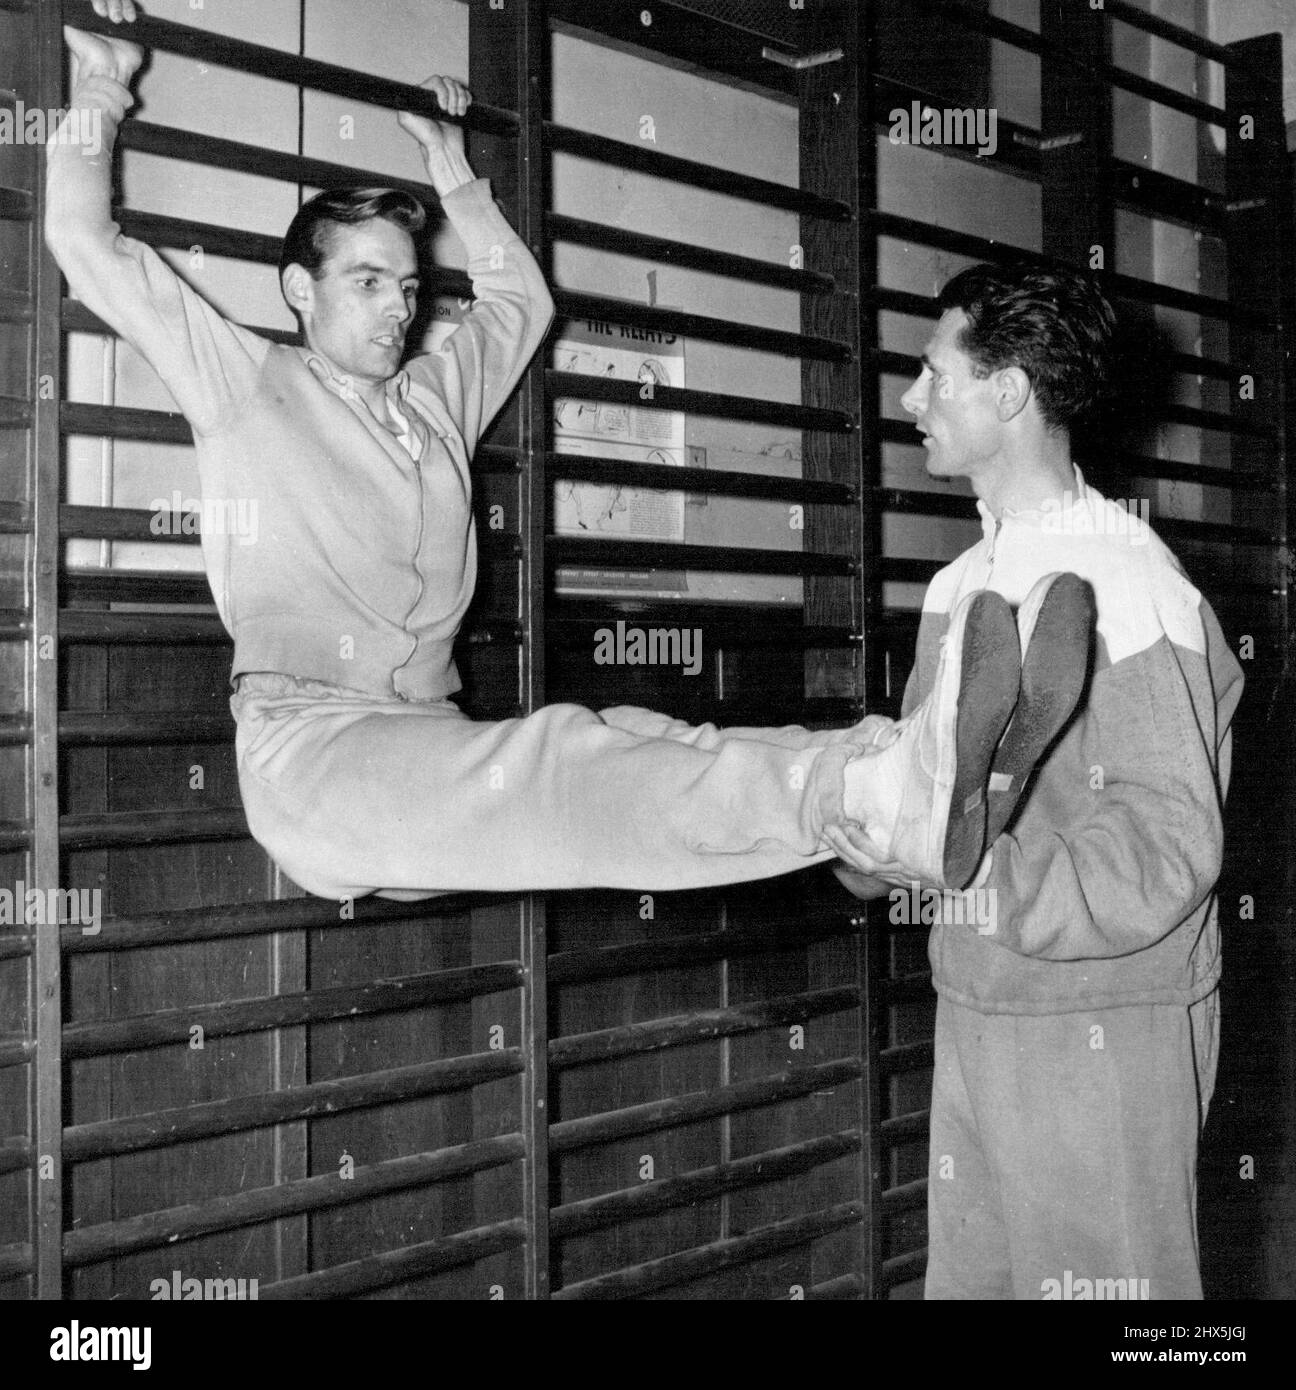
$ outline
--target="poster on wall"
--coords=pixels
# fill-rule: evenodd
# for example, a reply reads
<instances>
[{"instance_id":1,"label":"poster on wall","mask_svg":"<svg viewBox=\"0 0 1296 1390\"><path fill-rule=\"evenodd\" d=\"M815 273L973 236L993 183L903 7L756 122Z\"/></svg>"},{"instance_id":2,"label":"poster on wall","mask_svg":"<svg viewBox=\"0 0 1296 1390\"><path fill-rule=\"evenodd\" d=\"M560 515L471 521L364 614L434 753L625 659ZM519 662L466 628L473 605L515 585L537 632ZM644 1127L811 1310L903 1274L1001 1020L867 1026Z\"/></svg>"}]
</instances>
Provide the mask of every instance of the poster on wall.
<instances>
[{"instance_id":1,"label":"poster on wall","mask_svg":"<svg viewBox=\"0 0 1296 1390\"><path fill-rule=\"evenodd\" d=\"M685 414L615 402L560 398L553 401L553 449L558 453L679 466L686 465ZM685 493L560 479L554 483L554 533L559 536L589 536L640 541L683 542L685 533ZM574 322L554 347L555 370L658 386L683 387L685 382L683 341L678 336L595 321ZM556 590L566 594L623 594L659 598L684 597L688 587L684 572L562 567L556 573Z\"/></svg>"}]
</instances>

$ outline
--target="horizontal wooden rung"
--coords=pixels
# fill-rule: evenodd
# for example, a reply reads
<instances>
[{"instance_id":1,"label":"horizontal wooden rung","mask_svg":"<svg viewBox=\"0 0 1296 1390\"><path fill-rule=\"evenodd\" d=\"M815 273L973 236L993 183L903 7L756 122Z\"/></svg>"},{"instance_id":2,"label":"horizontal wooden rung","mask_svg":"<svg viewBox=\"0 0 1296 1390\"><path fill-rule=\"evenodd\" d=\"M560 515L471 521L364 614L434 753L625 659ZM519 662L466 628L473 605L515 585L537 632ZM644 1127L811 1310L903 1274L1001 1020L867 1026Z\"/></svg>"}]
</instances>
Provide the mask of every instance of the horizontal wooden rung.
<instances>
[{"instance_id":1,"label":"horizontal wooden rung","mask_svg":"<svg viewBox=\"0 0 1296 1390\"><path fill-rule=\"evenodd\" d=\"M703 637L709 650L758 650L768 648L780 650L846 648L859 645L862 637L849 627L824 625L802 626L781 622L762 625L758 622L704 620L691 623L677 621L669 625L667 630L691 627ZM610 619L570 621L550 618L546 630L546 639L551 649L589 650L593 644L595 633L608 627ZM646 626L636 613L636 622L630 626L642 628ZM723 717L723 708L715 710L714 717ZM761 727L770 727L767 719L761 721Z\"/></svg>"},{"instance_id":2,"label":"horizontal wooden rung","mask_svg":"<svg viewBox=\"0 0 1296 1390\"><path fill-rule=\"evenodd\" d=\"M858 1008L861 994L857 987L848 986L826 990L811 990L724 1009L704 1009L640 1023L626 1023L585 1033L575 1033L549 1041L549 1066L556 1070L630 1056L638 1056L668 1048L769 1029Z\"/></svg>"},{"instance_id":3,"label":"horizontal wooden rung","mask_svg":"<svg viewBox=\"0 0 1296 1390\"><path fill-rule=\"evenodd\" d=\"M89 538L123 542L155 542L173 544L200 544L201 536L194 522L188 519L188 513L135 508L62 504L59 509L59 530L62 537Z\"/></svg>"},{"instance_id":4,"label":"horizontal wooden rung","mask_svg":"<svg viewBox=\"0 0 1296 1390\"><path fill-rule=\"evenodd\" d=\"M303 1085L299 1087L192 1104L171 1109L74 1126L63 1130L64 1160L74 1162L158 1148L295 1121L462 1090L520 1072L524 1064L519 1048L444 1059Z\"/></svg>"},{"instance_id":5,"label":"horizontal wooden rung","mask_svg":"<svg viewBox=\"0 0 1296 1390\"><path fill-rule=\"evenodd\" d=\"M1058 263L1051 258L1018 246L946 228L916 219L871 209L866 215L869 228L873 233L983 261L1026 260L1045 266ZM1272 316L1235 305L1226 300L1192 293L1108 270L1097 277L1109 296L1115 295L1274 332L1278 326Z\"/></svg>"},{"instance_id":6,"label":"horizontal wooden rung","mask_svg":"<svg viewBox=\"0 0 1296 1390\"><path fill-rule=\"evenodd\" d=\"M236 228L126 208L116 209L117 220L126 234L153 246L191 251L196 248L206 255L214 255L274 266L278 264L283 240L271 235L249 232ZM441 294L467 298L472 296L471 281L465 273L440 267L429 267L423 274L420 292L430 295Z\"/></svg>"},{"instance_id":7,"label":"horizontal wooden rung","mask_svg":"<svg viewBox=\"0 0 1296 1390\"><path fill-rule=\"evenodd\" d=\"M882 1289L886 1290L921 1278L925 1273L927 1262L927 1249L923 1248L883 1260L882 1269Z\"/></svg>"},{"instance_id":8,"label":"horizontal wooden rung","mask_svg":"<svg viewBox=\"0 0 1296 1390\"><path fill-rule=\"evenodd\" d=\"M1246 69L1249 65L1244 57L1228 46L1210 40L1126 0L1107 0L1106 8L1109 18L1118 20L1230 69Z\"/></svg>"},{"instance_id":9,"label":"horizontal wooden rung","mask_svg":"<svg viewBox=\"0 0 1296 1390\"><path fill-rule=\"evenodd\" d=\"M1133 479L1179 481L1189 482L1206 487L1215 487L1230 491L1268 492L1277 489L1277 478L1242 469L1199 464L1142 455L1129 451L1116 451L1105 456L1104 461L1119 466L1124 476ZM1082 468L1086 466L1086 458L1082 455L1078 460Z\"/></svg>"},{"instance_id":10,"label":"horizontal wooden rung","mask_svg":"<svg viewBox=\"0 0 1296 1390\"><path fill-rule=\"evenodd\" d=\"M607 401L636 408L686 412L692 415L783 425L804 430L845 433L854 429L853 419L847 412L687 388L655 386L649 397L643 394L645 387L637 382L546 369L545 380L550 399L560 398Z\"/></svg>"},{"instance_id":11,"label":"horizontal wooden rung","mask_svg":"<svg viewBox=\"0 0 1296 1390\"><path fill-rule=\"evenodd\" d=\"M234 904L215 904L166 912L104 917L99 933L89 937L74 929L63 932L62 948L71 954L136 949L290 931L364 929L383 923L427 920L466 913L475 905L497 905L508 896L452 893L406 903L366 896L346 904L348 916L343 917L339 901L312 897Z\"/></svg>"},{"instance_id":12,"label":"horizontal wooden rung","mask_svg":"<svg viewBox=\"0 0 1296 1390\"><path fill-rule=\"evenodd\" d=\"M606 1194L550 1209L550 1232L553 1239L570 1238L713 1199L718 1196L800 1176L861 1150L863 1137L856 1129L797 1143Z\"/></svg>"},{"instance_id":13,"label":"horizontal wooden rung","mask_svg":"<svg viewBox=\"0 0 1296 1390\"><path fill-rule=\"evenodd\" d=\"M890 1004L908 1003L920 1000L934 1002L936 997L932 983L932 972L928 969L898 977L884 980L880 984L880 992L883 1002Z\"/></svg>"},{"instance_id":14,"label":"horizontal wooden rung","mask_svg":"<svg viewBox=\"0 0 1296 1390\"><path fill-rule=\"evenodd\" d=\"M61 816L59 823L60 846L65 850L79 850L180 844L248 838L249 833L243 808L239 806L182 811L127 811Z\"/></svg>"},{"instance_id":15,"label":"horizontal wooden rung","mask_svg":"<svg viewBox=\"0 0 1296 1390\"><path fill-rule=\"evenodd\" d=\"M882 558L878 566L880 578L885 582L920 584L926 585L944 565L942 561L888 556Z\"/></svg>"},{"instance_id":16,"label":"horizontal wooden rung","mask_svg":"<svg viewBox=\"0 0 1296 1390\"><path fill-rule=\"evenodd\" d=\"M862 302L876 311L886 311L906 316L934 320L939 318L941 311L936 297L883 287L866 287L861 294ZM1244 368L1228 362L1206 356L1175 351L1165 353L1163 363L1178 373L1232 382L1243 374Z\"/></svg>"},{"instance_id":17,"label":"horizontal wooden rung","mask_svg":"<svg viewBox=\"0 0 1296 1390\"><path fill-rule=\"evenodd\" d=\"M520 962L510 961L464 967L279 995L156 1011L120 1018L70 1023L64 1026L62 1048L66 1060L189 1042L196 1026L204 1037L214 1038L320 1022L429 1007L493 994L521 986L524 978Z\"/></svg>"},{"instance_id":18,"label":"horizontal wooden rung","mask_svg":"<svg viewBox=\"0 0 1296 1390\"><path fill-rule=\"evenodd\" d=\"M61 576L61 599L68 605L112 603L145 603L192 605L215 612L210 588L204 571L138 570L94 567L66 569Z\"/></svg>"},{"instance_id":19,"label":"horizontal wooden rung","mask_svg":"<svg viewBox=\"0 0 1296 1390\"><path fill-rule=\"evenodd\" d=\"M414 1189L521 1160L526 1146L518 1133L357 1166L350 1180L339 1183L336 1171L210 1198L202 1201L69 1231L64 1238L64 1260L69 1267L78 1267L219 1232L233 1230L310 1211L324 1211L389 1193Z\"/></svg>"},{"instance_id":20,"label":"horizontal wooden rung","mask_svg":"<svg viewBox=\"0 0 1296 1390\"><path fill-rule=\"evenodd\" d=\"M0 219L15 221L29 221L34 216L35 202L33 194L28 190L7 186L0 186Z\"/></svg>"},{"instance_id":21,"label":"horizontal wooden rung","mask_svg":"<svg viewBox=\"0 0 1296 1390\"><path fill-rule=\"evenodd\" d=\"M844 484L770 474L647 463L597 456L550 453L545 460L546 471L551 478L693 493L698 496L748 497L814 505L851 505L858 499L855 489Z\"/></svg>"},{"instance_id":22,"label":"horizontal wooden rung","mask_svg":"<svg viewBox=\"0 0 1296 1390\"><path fill-rule=\"evenodd\" d=\"M370 187L377 181L373 169L365 169L139 120L125 121L119 135L119 147L218 168L238 168L241 172L322 189L341 187ZM383 173L380 180L383 187L403 190L427 206L439 210L439 200L432 185Z\"/></svg>"},{"instance_id":23,"label":"horizontal wooden rung","mask_svg":"<svg viewBox=\"0 0 1296 1390\"><path fill-rule=\"evenodd\" d=\"M131 27L130 36L135 43L264 78L398 111L407 110L445 121L434 94L424 88L217 33L210 29L184 25L142 14ZM519 128L517 113L475 100L466 117L448 119L478 131L501 135L516 135ZM62 22L100 34L119 36L122 31L107 19L97 16L88 0L62 0ZM392 138L397 138L393 121Z\"/></svg>"},{"instance_id":24,"label":"horizontal wooden rung","mask_svg":"<svg viewBox=\"0 0 1296 1390\"><path fill-rule=\"evenodd\" d=\"M132 603L183 604L199 606L215 611L206 572L199 570L140 569L79 567L64 570L61 577L61 596L66 604ZM517 624L505 621L478 623L463 635L462 644L486 644L505 640L518 631ZM493 559L505 558L518 552L517 535L487 532L481 537L480 552Z\"/></svg>"},{"instance_id":25,"label":"horizontal wooden rung","mask_svg":"<svg viewBox=\"0 0 1296 1390\"><path fill-rule=\"evenodd\" d=\"M33 410L31 401L25 398L4 395L0 395L0 430L9 430L26 429L33 423Z\"/></svg>"},{"instance_id":26,"label":"horizontal wooden rung","mask_svg":"<svg viewBox=\"0 0 1296 1390\"><path fill-rule=\"evenodd\" d=\"M1209 188L1130 161L1111 158L1098 171L1099 197L1123 208L1132 208L1150 218L1169 221L1218 236L1227 235L1226 217Z\"/></svg>"},{"instance_id":27,"label":"horizontal wooden rung","mask_svg":"<svg viewBox=\"0 0 1296 1390\"><path fill-rule=\"evenodd\" d=\"M66 402L60 407L60 430L65 435L86 435L98 437L136 439L163 443L192 444L191 426L180 413L127 407Z\"/></svg>"},{"instance_id":28,"label":"horizontal wooden rung","mask_svg":"<svg viewBox=\"0 0 1296 1390\"><path fill-rule=\"evenodd\" d=\"M1199 122L1225 128L1229 125L1228 113L1224 109L1186 94L1177 89L1141 76L1113 64L1107 71L1112 86L1138 96L1152 103L1179 111Z\"/></svg>"},{"instance_id":29,"label":"horizontal wooden rung","mask_svg":"<svg viewBox=\"0 0 1296 1390\"><path fill-rule=\"evenodd\" d=\"M805 1244L863 1222L867 1216L867 1203L852 1201L760 1227L736 1237L723 1238L695 1248L569 1285L553 1293L554 1300L573 1300L635 1297L671 1286L693 1282L731 1268L752 1263L785 1250Z\"/></svg>"},{"instance_id":30,"label":"horizontal wooden rung","mask_svg":"<svg viewBox=\"0 0 1296 1390\"><path fill-rule=\"evenodd\" d=\"M811 697L799 701L785 702L776 698L764 697L759 699L725 700L715 709L716 717L725 726L776 727L782 724L794 724L813 729L837 729L856 724L863 716L862 700L852 700L841 697Z\"/></svg>"},{"instance_id":31,"label":"horizontal wooden rung","mask_svg":"<svg viewBox=\"0 0 1296 1390\"><path fill-rule=\"evenodd\" d=\"M851 556L819 552L694 545L680 543L563 536L546 540L546 560L552 565L597 569L722 571L749 574L816 575L852 575L858 567Z\"/></svg>"},{"instance_id":32,"label":"horizontal wooden rung","mask_svg":"<svg viewBox=\"0 0 1296 1390\"><path fill-rule=\"evenodd\" d=\"M26 324L33 320L33 303L31 295L23 291L10 288L0 288L0 323Z\"/></svg>"},{"instance_id":33,"label":"horizontal wooden rung","mask_svg":"<svg viewBox=\"0 0 1296 1390\"><path fill-rule=\"evenodd\" d=\"M544 140L549 149L609 164L620 170L633 169L664 180L720 193L760 204L839 222L848 222L853 214L848 203L817 195L799 188L741 174L733 170L668 155L652 149L546 121L543 126Z\"/></svg>"},{"instance_id":34,"label":"horizontal wooden rung","mask_svg":"<svg viewBox=\"0 0 1296 1390\"><path fill-rule=\"evenodd\" d=\"M797 268L699 245L673 240L557 213L548 213L544 221L552 240L634 258L672 265L718 276L766 285L804 294L829 294L836 288L832 277L823 273Z\"/></svg>"},{"instance_id":35,"label":"horizontal wooden rung","mask_svg":"<svg viewBox=\"0 0 1296 1390\"><path fill-rule=\"evenodd\" d=\"M34 1267L32 1247L26 1242L0 1246L0 1281L23 1276L32 1272Z\"/></svg>"},{"instance_id":36,"label":"horizontal wooden rung","mask_svg":"<svg viewBox=\"0 0 1296 1390\"><path fill-rule=\"evenodd\" d=\"M708 1009L552 1039L549 1044L549 1066L556 1070L629 1056L640 1056L657 1050L750 1033L860 1007L861 990L854 986L813 990L725 1008Z\"/></svg>"},{"instance_id":37,"label":"horizontal wooden rung","mask_svg":"<svg viewBox=\"0 0 1296 1390\"><path fill-rule=\"evenodd\" d=\"M83 609L63 609L59 615L59 641L72 643L187 645L233 646L219 617L214 614L177 612L115 611Z\"/></svg>"},{"instance_id":38,"label":"horizontal wooden rung","mask_svg":"<svg viewBox=\"0 0 1296 1390\"><path fill-rule=\"evenodd\" d=\"M36 1046L34 1038L21 1034L0 1033L0 1069L22 1065L28 1062L35 1055Z\"/></svg>"},{"instance_id":39,"label":"horizontal wooden rung","mask_svg":"<svg viewBox=\"0 0 1296 1390\"><path fill-rule=\"evenodd\" d=\"M928 1110L910 1112L897 1116L882 1120L879 1126L879 1136L884 1145L896 1146L920 1140L925 1140L929 1132L930 1115Z\"/></svg>"},{"instance_id":40,"label":"horizontal wooden rung","mask_svg":"<svg viewBox=\"0 0 1296 1390\"><path fill-rule=\"evenodd\" d=\"M895 1187L884 1189L881 1198L884 1216L891 1217L908 1211L919 1210L925 1207L927 1198L927 1180L922 1178Z\"/></svg>"},{"instance_id":41,"label":"horizontal wooden rung","mask_svg":"<svg viewBox=\"0 0 1296 1390\"><path fill-rule=\"evenodd\" d=\"M864 1069L859 1058L848 1058L789 1070L770 1076L648 1102L611 1111L553 1123L549 1130L550 1153L559 1153L618 1141L638 1135L695 1124L700 1121L796 1100L811 1094L829 1092L859 1079Z\"/></svg>"},{"instance_id":42,"label":"horizontal wooden rung","mask_svg":"<svg viewBox=\"0 0 1296 1390\"><path fill-rule=\"evenodd\" d=\"M1154 530L1171 542L1189 540L1215 545L1239 546L1247 545L1276 548L1282 546L1282 537L1275 532L1259 526L1240 525L1206 519L1184 518L1152 515L1150 523Z\"/></svg>"},{"instance_id":43,"label":"horizontal wooden rung","mask_svg":"<svg viewBox=\"0 0 1296 1390\"><path fill-rule=\"evenodd\" d=\"M527 1227L521 1217L399 1248L268 1285L259 1290L259 1300L339 1299L349 1297L463 1267L492 1255L523 1246L527 1239Z\"/></svg>"},{"instance_id":44,"label":"horizontal wooden rung","mask_svg":"<svg viewBox=\"0 0 1296 1390\"><path fill-rule=\"evenodd\" d=\"M61 746L95 747L150 744L227 742L233 740L235 725L229 712L149 711L129 712L65 711L58 714L58 735Z\"/></svg>"},{"instance_id":45,"label":"horizontal wooden rung","mask_svg":"<svg viewBox=\"0 0 1296 1390\"><path fill-rule=\"evenodd\" d=\"M651 306L565 288L556 288L553 292L557 314L570 319L603 321L648 334L678 335L804 359L848 363L855 359L849 343L823 337L766 328L658 306Z\"/></svg>"},{"instance_id":46,"label":"horizontal wooden rung","mask_svg":"<svg viewBox=\"0 0 1296 1390\"><path fill-rule=\"evenodd\" d=\"M18 1171L30 1167L33 1151L31 1143L25 1138L15 1137L0 1138L0 1174Z\"/></svg>"},{"instance_id":47,"label":"horizontal wooden rung","mask_svg":"<svg viewBox=\"0 0 1296 1390\"><path fill-rule=\"evenodd\" d=\"M64 297L60 306L60 325L64 332L115 336L115 330L94 314L79 300ZM244 328L270 341L282 344L299 344L301 334L296 330L272 328L263 325L241 324Z\"/></svg>"},{"instance_id":48,"label":"horizontal wooden rung","mask_svg":"<svg viewBox=\"0 0 1296 1390\"><path fill-rule=\"evenodd\" d=\"M884 1075L891 1076L906 1072L929 1068L934 1065L934 1043L928 1039L920 1042L902 1044L881 1049L879 1053L879 1065Z\"/></svg>"},{"instance_id":49,"label":"horizontal wooden rung","mask_svg":"<svg viewBox=\"0 0 1296 1390\"><path fill-rule=\"evenodd\" d=\"M1108 271L1099 278L1108 297L1120 296L1137 301L1179 310L1185 313L1223 320L1235 325L1254 328L1267 333L1277 333L1279 325L1271 315L1218 298L1181 290L1139 278Z\"/></svg>"},{"instance_id":50,"label":"horizontal wooden rung","mask_svg":"<svg viewBox=\"0 0 1296 1390\"><path fill-rule=\"evenodd\" d=\"M0 852L6 852L28 848L31 842L31 827L28 823L6 820L0 822Z\"/></svg>"},{"instance_id":51,"label":"horizontal wooden rung","mask_svg":"<svg viewBox=\"0 0 1296 1390\"><path fill-rule=\"evenodd\" d=\"M822 941L858 935L862 930L844 913L838 920L813 919L763 920L757 926L660 938L626 945L586 947L553 954L548 957L546 978L550 988L691 965L701 965L728 959L744 959L798 948Z\"/></svg>"},{"instance_id":52,"label":"horizontal wooden rung","mask_svg":"<svg viewBox=\"0 0 1296 1390\"><path fill-rule=\"evenodd\" d=\"M805 1301L850 1301L863 1299L865 1291L865 1283L860 1275L851 1273L839 1276L811 1286L805 1290Z\"/></svg>"}]
</instances>

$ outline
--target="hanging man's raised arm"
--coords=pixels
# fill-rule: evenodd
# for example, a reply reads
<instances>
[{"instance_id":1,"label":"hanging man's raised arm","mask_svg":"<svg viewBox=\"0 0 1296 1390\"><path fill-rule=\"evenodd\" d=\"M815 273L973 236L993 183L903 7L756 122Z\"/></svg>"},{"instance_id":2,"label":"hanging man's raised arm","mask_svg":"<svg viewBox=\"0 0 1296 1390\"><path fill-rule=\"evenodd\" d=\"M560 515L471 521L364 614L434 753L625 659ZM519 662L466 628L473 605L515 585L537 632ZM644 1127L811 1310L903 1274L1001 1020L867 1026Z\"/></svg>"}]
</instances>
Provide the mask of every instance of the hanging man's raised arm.
<instances>
[{"instance_id":1,"label":"hanging man's raised arm","mask_svg":"<svg viewBox=\"0 0 1296 1390\"><path fill-rule=\"evenodd\" d=\"M128 86L142 60L142 51L133 43L65 28L64 33L74 58L72 90L64 129L48 142L45 239L67 279L71 293L144 355L170 390L182 412L199 432L212 430L242 391L249 388L268 344L263 339L228 322L188 285L148 246L124 235L111 216L111 157L119 125L133 101ZM107 15L108 0L96 0L96 9Z\"/></svg>"},{"instance_id":2,"label":"hanging man's raised arm","mask_svg":"<svg viewBox=\"0 0 1296 1390\"><path fill-rule=\"evenodd\" d=\"M411 372L426 379L449 410L471 455L480 435L510 395L553 320L554 303L535 259L491 199L488 181L475 176L465 156L461 127L405 112L399 116L400 125L421 144L428 174L446 215L468 251L474 301L470 312L437 352L418 357L410 363ZM448 116L463 116L471 104L471 94L456 80L438 76L425 81Z\"/></svg>"}]
</instances>

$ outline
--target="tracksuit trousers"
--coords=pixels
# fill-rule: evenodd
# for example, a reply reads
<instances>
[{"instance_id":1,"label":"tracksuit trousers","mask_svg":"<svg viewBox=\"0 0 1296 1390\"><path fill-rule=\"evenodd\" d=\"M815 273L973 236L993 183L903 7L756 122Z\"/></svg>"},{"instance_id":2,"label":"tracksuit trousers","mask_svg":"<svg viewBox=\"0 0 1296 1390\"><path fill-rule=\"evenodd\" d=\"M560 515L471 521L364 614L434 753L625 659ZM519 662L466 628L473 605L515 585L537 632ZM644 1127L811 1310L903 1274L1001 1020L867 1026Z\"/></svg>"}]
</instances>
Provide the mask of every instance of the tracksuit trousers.
<instances>
[{"instance_id":1,"label":"tracksuit trousers","mask_svg":"<svg viewBox=\"0 0 1296 1390\"><path fill-rule=\"evenodd\" d=\"M937 1012L928 1185L929 1249L925 1296L929 1299L1201 1299L1196 1220L1196 1159L1199 1133L1213 1090L1218 1042L1218 991L1190 1006L1139 1005L1041 1017L977 1012L940 996Z\"/></svg>"},{"instance_id":2,"label":"tracksuit trousers","mask_svg":"<svg viewBox=\"0 0 1296 1390\"><path fill-rule=\"evenodd\" d=\"M821 839L823 827L843 820L843 768L863 747L870 726L889 723L877 715L842 731L814 732L802 728L718 730L714 725L693 726L641 708L619 707L597 713L576 705L551 705L527 717L497 722L472 721L450 702L407 702L275 673L242 674L233 698L240 788L251 832L294 882L320 896L343 898L374 892L403 899L461 890L497 891L603 887L665 891L716 886L780 875L834 858Z\"/></svg>"}]
</instances>

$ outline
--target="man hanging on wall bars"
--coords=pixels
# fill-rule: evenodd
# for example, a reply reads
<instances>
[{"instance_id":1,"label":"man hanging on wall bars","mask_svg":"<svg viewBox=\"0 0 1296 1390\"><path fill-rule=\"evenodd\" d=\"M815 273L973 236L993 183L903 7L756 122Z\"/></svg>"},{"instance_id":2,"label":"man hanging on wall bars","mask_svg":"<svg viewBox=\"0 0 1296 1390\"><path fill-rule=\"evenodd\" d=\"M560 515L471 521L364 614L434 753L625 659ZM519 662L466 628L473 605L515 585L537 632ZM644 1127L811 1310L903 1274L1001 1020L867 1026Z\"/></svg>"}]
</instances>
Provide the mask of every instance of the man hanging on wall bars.
<instances>
[{"instance_id":1,"label":"man hanging on wall bars","mask_svg":"<svg viewBox=\"0 0 1296 1390\"><path fill-rule=\"evenodd\" d=\"M285 237L280 285L302 328L303 347L280 346L223 318L146 245L123 236L110 216L111 152L142 54L134 44L66 29L75 62L70 108L100 114L105 139L95 156L55 140L49 150L46 238L76 296L149 360L192 426L204 499L256 499L260 536L250 545L203 533L204 559L218 611L232 637L239 784L251 832L294 880L318 895L343 898L374 892L407 900L447 890L539 890L569 887L696 888L782 874L838 855L890 881L962 888L976 875L1033 762L1069 716L1083 686L1092 619L1089 588L1070 575L1040 583L1015 619L998 594L970 594L952 616L930 698L901 724L873 715L847 731L695 728L643 709L548 706L524 719L472 722L448 699L460 688L451 647L474 589L476 560L468 462L482 431L511 393L552 320L552 302L535 263L466 162L459 126L406 113L399 124L422 145L429 180L468 252L475 304L442 347L401 364L418 288L415 236L423 229L423 208L403 191L368 189L323 193L300 208ZM444 114L462 118L471 97L453 78L428 79ZM133 22L132 0L94 0L97 14Z\"/></svg>"}]
</instances>

